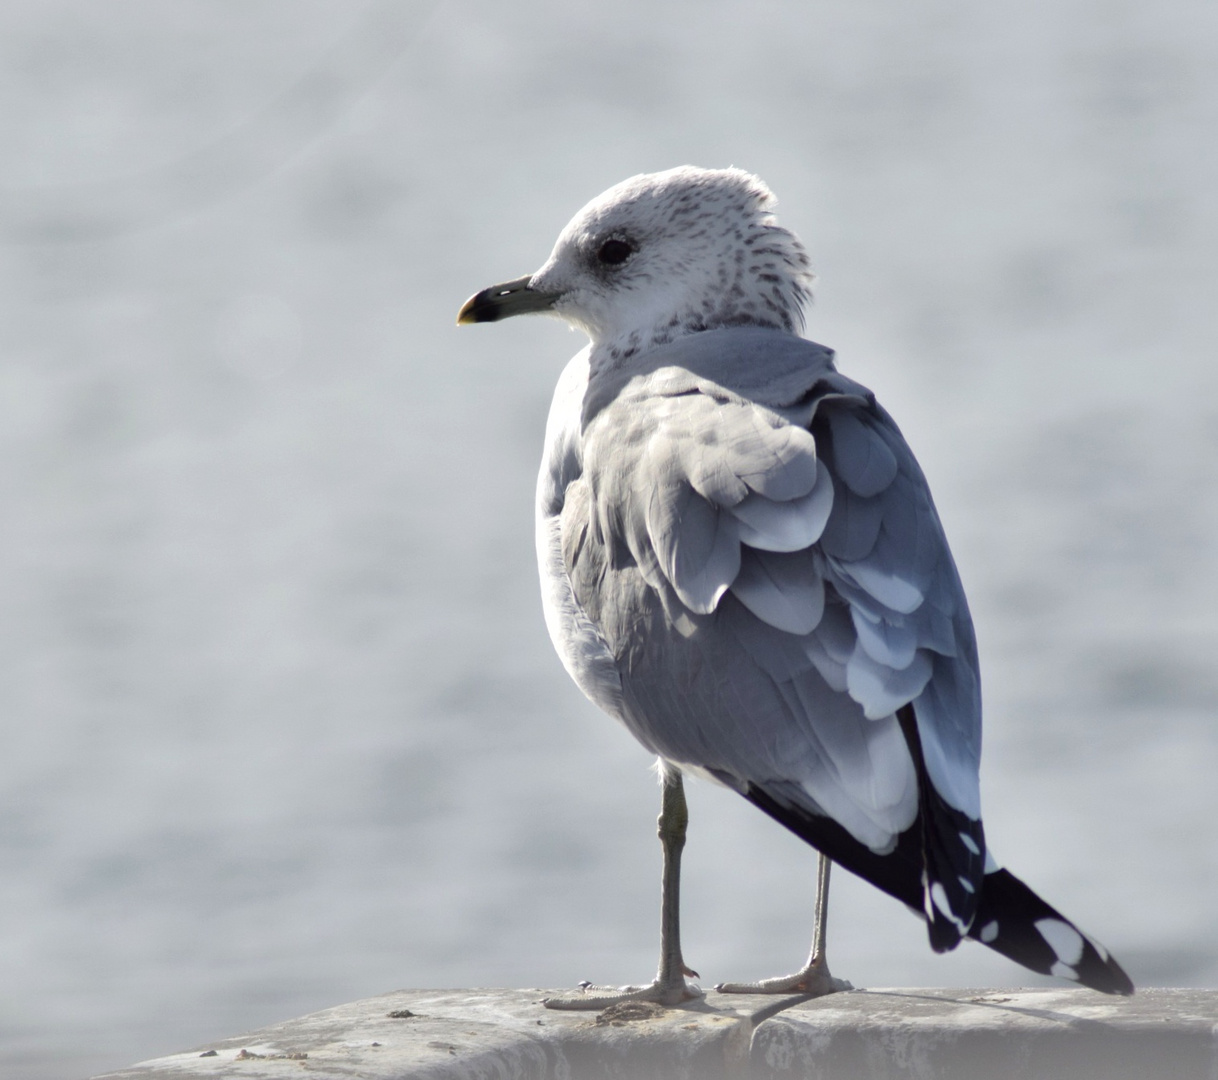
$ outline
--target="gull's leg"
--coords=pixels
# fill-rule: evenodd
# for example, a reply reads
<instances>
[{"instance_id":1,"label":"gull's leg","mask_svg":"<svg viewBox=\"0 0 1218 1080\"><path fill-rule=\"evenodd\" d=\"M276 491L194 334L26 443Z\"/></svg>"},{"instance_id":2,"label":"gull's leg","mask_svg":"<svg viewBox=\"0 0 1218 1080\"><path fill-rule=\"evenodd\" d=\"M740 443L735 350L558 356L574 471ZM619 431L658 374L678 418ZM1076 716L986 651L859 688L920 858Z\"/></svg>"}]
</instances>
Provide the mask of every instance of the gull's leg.
<instances>
[{"instance_id":1,"label":"gull's leg","mask_svg":"<svg viewBox=\"0 0 1218 1080\"><path fill-rule=\"evenodd\" d=\"M625 1001L647 1001L672 1006L704 995L696 986L685 983L685 976L698 976L684 964L680 944L679 899L680 864L688 823L688 812L680 770L661 760L662 805L658 823L658 832L663 854L661 918L661 952L659 969L653 984L645 987L605 987L585 985L583 995L570 998L546 998L542 1003L551 1009L599 1009Z\"/></svg>"},{"instance_id":2,"label":"gull's leg","mask_svg":"<svg viewBox=\"0 0 1218 1080\"><path fill-rule=\"evenodd\" d=\"M752 983L726 983L717 985L716 990L725 993L761 993L784 994L798 993L819 996L853 988L849 982L835 978L830 974L825 955L825 944L829 883L831 860L821 853L819 857L814 934L809 958L802 970L792 975L766 979Z\"/></svg>"},{"instance_id":3,"label":"gull's leg","mask_svg":"<svg viewBox=\"0 0 1218 1080\"><path fill-rule=\"evenodd\" d=\"M662 805L657 824L663 855L661 914L661 956L655 984L666 994L664 1004L674 1004L679 1001L701 996L701 992L686 985L685 976L697 978L697 974L684 964L680 941L680 870L688 823L688 811L680 770L666 762L662 762Z\"/></svg>"}]
</instances>

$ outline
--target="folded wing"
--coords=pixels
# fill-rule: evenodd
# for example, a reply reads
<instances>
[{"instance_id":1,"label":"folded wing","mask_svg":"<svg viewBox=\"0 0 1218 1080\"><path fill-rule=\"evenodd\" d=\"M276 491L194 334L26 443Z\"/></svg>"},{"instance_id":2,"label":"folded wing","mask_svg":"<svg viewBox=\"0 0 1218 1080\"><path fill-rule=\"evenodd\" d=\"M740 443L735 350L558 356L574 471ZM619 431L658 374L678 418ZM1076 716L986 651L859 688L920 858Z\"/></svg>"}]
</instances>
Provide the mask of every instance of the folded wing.
<instances>
[{"instance_id":1,"label":"folded wing","mask_svg":"<svg viewBox=\"0 0 1218 1080\"><path fill-rule=\"evenodd\" d=\"M578 544L563 542L575 595L601 627L622 673L625 722L649 747L675 761L705 769L740 790L760 789L810 815L828 817L871 854L892 851L902 833L918 824L926 853L925 908L935 948L950 948L971 926L985 858L979 808L980 701L975 645L965 598L923 475L895 424L867 390L833 370L827 350L785 335L752 330L699 335L701 353L657 350L635 374L616 372L613 393L590 384L595 410L585 407L580 505L586 507ZM781 394L756 392L769 344L782 354Z\"/></svg>"}]
</instances>

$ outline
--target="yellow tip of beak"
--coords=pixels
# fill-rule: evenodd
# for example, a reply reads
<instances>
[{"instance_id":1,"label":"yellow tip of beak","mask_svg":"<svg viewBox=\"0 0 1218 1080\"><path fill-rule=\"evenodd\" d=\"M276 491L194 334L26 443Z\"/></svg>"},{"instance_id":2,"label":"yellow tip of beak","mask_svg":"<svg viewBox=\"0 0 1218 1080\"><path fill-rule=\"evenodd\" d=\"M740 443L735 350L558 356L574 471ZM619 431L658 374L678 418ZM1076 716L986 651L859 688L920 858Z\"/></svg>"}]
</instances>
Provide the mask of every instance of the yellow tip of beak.
<instances>
[{"instance_id":1,"label":"yellow tip of beak","mask_svg":"<svg viewBox=\"0 0 1218 1080\"><path fill-rule=\"evenodd\" d=\"M492 322L515 315L548 311L553 307L558 294L539 291L530 288L531 276L526 276L499 284L480 291L464 303L457 315L457 326L486 322Z\"/></svg>"}]
</instances>

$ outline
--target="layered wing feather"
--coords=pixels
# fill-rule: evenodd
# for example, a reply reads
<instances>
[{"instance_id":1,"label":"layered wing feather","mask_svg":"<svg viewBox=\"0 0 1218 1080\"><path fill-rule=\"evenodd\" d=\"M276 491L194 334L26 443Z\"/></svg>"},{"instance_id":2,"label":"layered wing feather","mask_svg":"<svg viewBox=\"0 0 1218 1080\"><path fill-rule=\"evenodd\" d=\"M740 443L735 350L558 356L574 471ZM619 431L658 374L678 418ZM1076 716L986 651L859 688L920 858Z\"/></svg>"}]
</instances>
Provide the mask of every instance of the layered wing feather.
<instances>
[{"instance_id":1,"label":"layered wing feather","mask_svg":"<svg viewBox=\"0 0 1218 1080\"><path fill-rule=\"evenodd\" d=\"M777 332L743 328L695 335L590 379L581 414L584 523L573 522L581 543L564 545L565 566L580 604L602 631L622 676L622 718L647 746L676 762L705 769L743 790L749 784L774 784L808 811L829 816L872 852L890 850L921 813L931 821L928 837L940 856L927 882L928 913L941 945L953 943L971 922L982 866L977 781L980 720L975 651L965 600L923 476L896 426L867 390L833 370L829 350ZM922 751L902 731L897 711L913 704ZM932 791L919 794L919 772Z\"/></svg>"}]
</instances>

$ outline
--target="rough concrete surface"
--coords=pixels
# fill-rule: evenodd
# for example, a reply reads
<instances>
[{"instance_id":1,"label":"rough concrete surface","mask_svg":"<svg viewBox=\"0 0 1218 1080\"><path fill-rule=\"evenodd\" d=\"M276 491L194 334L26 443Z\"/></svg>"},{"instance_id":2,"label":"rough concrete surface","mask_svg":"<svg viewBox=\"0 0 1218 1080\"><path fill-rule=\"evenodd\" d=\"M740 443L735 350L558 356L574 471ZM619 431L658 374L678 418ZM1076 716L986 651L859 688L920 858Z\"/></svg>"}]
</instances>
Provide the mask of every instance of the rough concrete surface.
<instances>
[{"instance_id":1,"label":"rough concrete surface","mask_svg":"<svg viewBox=\"0 0 1218 1080\"><path fill-rule=\"evenodd\" d=\"M401 991L333 1008L210 1045L105 1074L95 1080L186 1080L209 1077L273 1080L289 1077L365 1080L789 1080L1093 1080L1218 1080L1218 990L1145 989L1132 999L1116 999L1079 989L998 991L885 989L857 991L821 998L707 995L706 999L667 1011L645 1005L598 1014L544 1010L537 990Z\"/></svg>"},{"instance_id":2,"label":"rough concrete surface","mask_svg":"<svg viewBox=\"0 0 1218 1080\"><path fill-rule=\"evenodd\" d=\"M900 989L860 991L797 1004L757 1027L752 1043L749 1080L837 1080L931 1080L1218 1080L1218 990L1145 989L1128 1000L1072 988L989 991Z\"/></svg>"}]
</instances>

